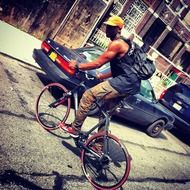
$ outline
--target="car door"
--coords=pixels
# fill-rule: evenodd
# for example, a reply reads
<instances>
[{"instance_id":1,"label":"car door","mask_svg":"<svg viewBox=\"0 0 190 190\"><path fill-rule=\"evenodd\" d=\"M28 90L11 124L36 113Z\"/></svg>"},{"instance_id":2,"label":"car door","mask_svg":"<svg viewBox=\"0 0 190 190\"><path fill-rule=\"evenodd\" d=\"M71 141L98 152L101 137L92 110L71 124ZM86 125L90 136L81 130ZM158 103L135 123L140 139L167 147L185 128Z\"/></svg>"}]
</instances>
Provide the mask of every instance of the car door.
<instances>
[{"instance_id":1,"label":"car door","mask_svg":"<svg viewBox=\"0 0 190 190\"><path fill-rule=\"evenodd\" d=\"M133 109L129 109L127 114L128 114L129 121L130 120L139 123L144 124L142 125L147 125L158 119L157 110L156 105L155 107L156 101L153 89L148 80L141 82L141 86L140 93L130 97L126 98L126 103Z\"/></svg>"}]
</instances>

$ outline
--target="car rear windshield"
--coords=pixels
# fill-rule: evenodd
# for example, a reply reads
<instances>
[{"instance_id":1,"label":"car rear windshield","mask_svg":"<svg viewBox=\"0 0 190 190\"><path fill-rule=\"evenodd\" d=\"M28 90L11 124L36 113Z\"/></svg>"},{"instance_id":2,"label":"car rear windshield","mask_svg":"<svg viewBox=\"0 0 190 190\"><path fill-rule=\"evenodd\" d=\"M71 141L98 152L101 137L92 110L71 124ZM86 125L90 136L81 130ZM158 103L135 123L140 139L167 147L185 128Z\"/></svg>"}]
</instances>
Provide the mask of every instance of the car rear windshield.
<instances>
[{"instance_id":1,"label":"car rear windshield","mask_svg":"<svg viewBox=\"0 0 190 190\"><path fill-rule=\"evenodd\" d=\"M170 90L176 93L178 93L178 92L183 94L185 96L190 98L190 87L187 86L182 84L180 84L172 86Z\"/></svg>"},{"instance_id":2,"label":"car rear windshield","mask_svg":"<svg viewBox=\"0 0 190 190\"><path fill-rule=\"evenodd\" d=\"M87 51L87 49L78 49L76 50L78 54L88 61L92 61L98 58L98 55L99 57L102 53L103 52L97 49L90 49L90 47Z\"/></svg>"},{"instance_id":3,"label":"car rear windshield","mask_svg":"<svg viewBox=\"0 0 190 190\"><path fill-rule=\"evenodd\" d=\"M183 90L183 94L186 96L190 98L190 88L186 87L184 87Z\"/></svg>"}]
</instances>

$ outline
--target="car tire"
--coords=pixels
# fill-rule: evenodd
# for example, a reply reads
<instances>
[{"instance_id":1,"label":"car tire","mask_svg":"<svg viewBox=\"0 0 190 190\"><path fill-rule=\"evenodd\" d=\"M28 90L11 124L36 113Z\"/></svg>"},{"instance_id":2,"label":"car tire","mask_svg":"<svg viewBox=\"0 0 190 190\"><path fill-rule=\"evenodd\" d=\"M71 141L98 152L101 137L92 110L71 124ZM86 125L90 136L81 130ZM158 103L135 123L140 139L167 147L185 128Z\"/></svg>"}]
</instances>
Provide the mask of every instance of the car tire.
<instances>
[{"instance_id":1,"label":"car tire","mask_svg":"<svg viewBox=\"0 0 190 190\"><path fill-rule=\"evenodd\" d=\"M150 125L148 127L146 130L147 134L152 137L156 137L159 136L159 135L162 131L164 129L165 121L161 119L158 120L154 122Z\"/></svg>"},{"instance_id":2,"label":"car tire","mask_svg":"<svg viewBox=\"0 0 190 190\"><path fill-rule=\"evenodd\" d=\"M93 104L90 109L88 113L88 116L92 116L99 113L99 109L97 105L95 104Z\"/></svg>"}]
</instances>

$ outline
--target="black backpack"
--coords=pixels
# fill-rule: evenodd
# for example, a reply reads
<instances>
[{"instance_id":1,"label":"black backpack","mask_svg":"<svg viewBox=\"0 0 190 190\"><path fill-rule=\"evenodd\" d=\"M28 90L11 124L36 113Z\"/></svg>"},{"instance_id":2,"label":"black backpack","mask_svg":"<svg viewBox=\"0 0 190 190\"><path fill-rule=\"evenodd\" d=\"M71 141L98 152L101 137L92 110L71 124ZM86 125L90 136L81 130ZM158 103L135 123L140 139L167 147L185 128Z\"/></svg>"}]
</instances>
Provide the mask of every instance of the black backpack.
<instances>
[{"instance_id":1,"label":"black backpack","mask_svg":"<svg viewBox=\"0 0 190 190\"><path fill-rule=\"evenodd\" d=\"M121 57L121 61L124 62L124 61L128 63L126 64L129 64L130 68L138 77L139 78L143 80L147 80L148 79L153 75L156 70L156 68L153 62L153 61L148 58L147 57L146 53L144 52L142 48L141 48L136 44L128 40L129 39L122 38L125 42L129 44L130 48L128 52L122 59Z\"/></svg>"}]
</instances>

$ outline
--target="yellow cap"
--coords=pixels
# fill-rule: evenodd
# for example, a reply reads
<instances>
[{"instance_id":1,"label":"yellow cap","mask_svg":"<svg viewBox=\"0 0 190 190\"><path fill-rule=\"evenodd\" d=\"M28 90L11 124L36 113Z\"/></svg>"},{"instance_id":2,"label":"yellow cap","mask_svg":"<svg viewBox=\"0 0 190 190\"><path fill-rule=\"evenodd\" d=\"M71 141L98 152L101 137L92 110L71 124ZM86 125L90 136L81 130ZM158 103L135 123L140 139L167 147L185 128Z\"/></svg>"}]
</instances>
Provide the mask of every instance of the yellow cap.
<instances>
[{"instance_id":1,"label":"yellow cap","mask_svg":"<svg viewBox=\"0 0 190 190\"><path fill-rule=\"evenodd\" d=\"M112 26L117 26L121 28L124 26L124 21L121 17L117 16L112 16L105 22L104 23L104 24Z\"/></svg>"}]
</instances>

